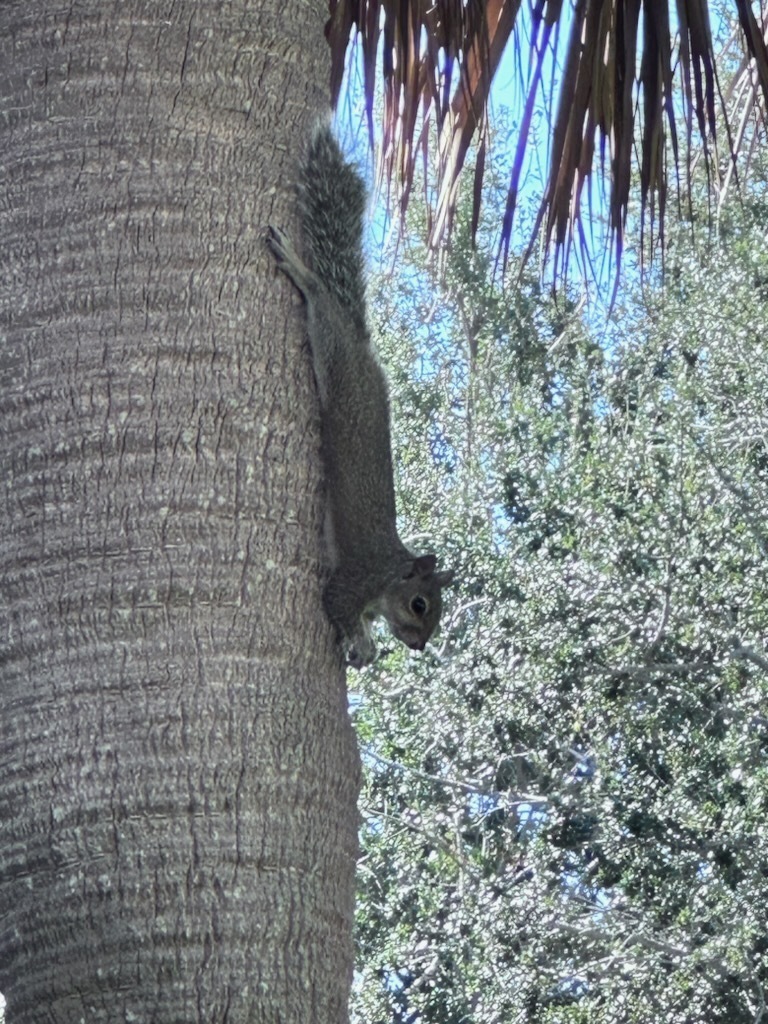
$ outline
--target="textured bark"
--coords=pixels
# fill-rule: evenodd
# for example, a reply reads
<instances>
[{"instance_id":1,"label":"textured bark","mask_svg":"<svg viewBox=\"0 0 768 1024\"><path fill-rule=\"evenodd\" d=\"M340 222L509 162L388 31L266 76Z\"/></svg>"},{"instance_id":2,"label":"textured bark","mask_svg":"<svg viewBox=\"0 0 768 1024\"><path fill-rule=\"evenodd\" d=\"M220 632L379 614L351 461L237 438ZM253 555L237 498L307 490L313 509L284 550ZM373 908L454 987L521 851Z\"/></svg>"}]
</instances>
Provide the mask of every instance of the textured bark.
<instances>
[{"instance_id":1,"label":"textured bark","mask_svg":"<svg viewBox=\"0 0 768 1024\"><path fill-rule=\"evenodd\" d=\"M359 762L332 632L321 610L320 525L322 511L317 404L299 302L272 267L263 239L269 220L292 229L296 162L312 119L323 106L328 62L322 31L323 4L258 2L167 4L90 0L58 7L28 0L0 5L0 889L0 987L7 999L7 1023L98 1021L343 1022L352 962L351 928Z\"/></svg>"}]
</instances>

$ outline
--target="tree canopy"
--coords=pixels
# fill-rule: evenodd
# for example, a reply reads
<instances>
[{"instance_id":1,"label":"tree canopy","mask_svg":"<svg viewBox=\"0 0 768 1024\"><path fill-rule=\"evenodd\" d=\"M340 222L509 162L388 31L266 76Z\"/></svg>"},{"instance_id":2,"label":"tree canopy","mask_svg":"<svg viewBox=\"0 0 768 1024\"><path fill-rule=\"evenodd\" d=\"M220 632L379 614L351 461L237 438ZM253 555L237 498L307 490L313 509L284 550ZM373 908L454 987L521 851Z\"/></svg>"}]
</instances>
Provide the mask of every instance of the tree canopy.
<instances>
[{"instance_id":1,"label":"tree canopy","mask_svg":"<svg viewBox=\"0 0 768 1024\"><path fill-rule=\"evenodd\" d=\"M514 289L493 282L491 251L470 246L471 210L460 208L444 284L401 258L372 303L392 378L401 507L415 534L441 514L430 541L459 565L460 589L437 643L419 660L399 650L365 674L355 715L365 765L363 851L359 880L357 1019L425 1024L576 1024L747 1024L764 1014L768 942L768 651L768 537L763 518L768 499L768 386L762 329L768 315L768 208L758 194L747 211L722 216L720 236L693 243L685 226L669 231L667 290L651 287L629 295L606 330L545 299L530 278Z\"/></svg>"}]
</instances>

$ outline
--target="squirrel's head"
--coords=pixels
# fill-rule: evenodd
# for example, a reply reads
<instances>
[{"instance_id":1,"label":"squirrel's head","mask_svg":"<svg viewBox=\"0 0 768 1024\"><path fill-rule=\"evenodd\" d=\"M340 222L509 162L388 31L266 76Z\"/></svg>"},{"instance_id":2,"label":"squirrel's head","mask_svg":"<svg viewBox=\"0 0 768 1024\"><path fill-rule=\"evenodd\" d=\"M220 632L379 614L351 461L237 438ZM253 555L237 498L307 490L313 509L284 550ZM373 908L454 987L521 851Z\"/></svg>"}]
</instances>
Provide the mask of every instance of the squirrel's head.
<instances>
[{"instance_id":1,"label":"squirrel's head","mask_svg":"<svg viewBox=\"0 0 768 1024\"><path fill-rule=\"evenodd\" d=\"M441 589L450 584L454 576L453 571L436 572L436 558L433 553L417 557L403 565L401 575L387 587L380 604L380 609L395 637L412 649L422 651L439 622L442 608Z\"/></svg>"}]
</instances>

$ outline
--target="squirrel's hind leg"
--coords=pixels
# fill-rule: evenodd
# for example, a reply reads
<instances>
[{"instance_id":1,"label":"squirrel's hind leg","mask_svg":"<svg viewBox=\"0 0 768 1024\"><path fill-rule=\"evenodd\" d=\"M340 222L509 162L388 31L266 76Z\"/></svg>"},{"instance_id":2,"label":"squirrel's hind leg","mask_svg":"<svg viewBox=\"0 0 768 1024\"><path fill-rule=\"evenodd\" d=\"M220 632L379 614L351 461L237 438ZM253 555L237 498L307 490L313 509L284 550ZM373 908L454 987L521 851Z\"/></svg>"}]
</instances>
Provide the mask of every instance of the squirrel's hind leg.
<instances>
[{"instance_id":1,"label":"squirrel's hind leg","mask_svg":"<svg viewBox=\"0 0 768 1024\"><path fill-rule=\"evenodd\" d=\"M285 273L307 300L318 291L319 283L315 275L309 270L296 252L287 236L279 229L270 224L267 242L275 257L279 269Z\"/></svg>"},{"instance_id":2,"label":"squirrel's hind leg","mask_svg":"<svg viewBox=\"0 0 768 1024\"><path fill-rule=\"evenodd\" d=\"M376 650L370 630L370 622L360 608L360 601L353 582L346 578L342 570L337 569L332 575L325 589L323 597L326 613L348 648L350 665L358 669L374 660Z\"/></svg>"}]
</instances>

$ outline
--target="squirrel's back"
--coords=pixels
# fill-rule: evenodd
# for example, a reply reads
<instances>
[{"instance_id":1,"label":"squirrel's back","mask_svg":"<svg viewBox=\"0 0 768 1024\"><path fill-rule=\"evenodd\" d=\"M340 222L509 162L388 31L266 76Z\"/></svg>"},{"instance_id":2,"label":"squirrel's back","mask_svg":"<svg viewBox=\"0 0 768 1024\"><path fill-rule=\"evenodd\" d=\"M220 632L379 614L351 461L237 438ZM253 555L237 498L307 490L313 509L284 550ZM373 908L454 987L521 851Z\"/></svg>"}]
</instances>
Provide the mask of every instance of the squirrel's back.
<instances>
[{"instance_id":1,"label":"squirrel's back","mask_svg":"<svg viewBox=\"0 0 768 1024\"><path fill-rule=\"evenodd\" d=\"M363 219L366 203L365 185L358 171L346 161L329 125L322 122L313 132L302 173L301 204L305 256L311 268L343 306L357 317L364 316L365 301L364 266L362 247Z\"/></svg>"}]
</instances>

